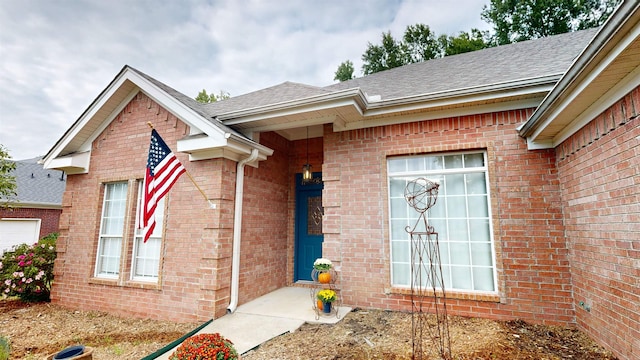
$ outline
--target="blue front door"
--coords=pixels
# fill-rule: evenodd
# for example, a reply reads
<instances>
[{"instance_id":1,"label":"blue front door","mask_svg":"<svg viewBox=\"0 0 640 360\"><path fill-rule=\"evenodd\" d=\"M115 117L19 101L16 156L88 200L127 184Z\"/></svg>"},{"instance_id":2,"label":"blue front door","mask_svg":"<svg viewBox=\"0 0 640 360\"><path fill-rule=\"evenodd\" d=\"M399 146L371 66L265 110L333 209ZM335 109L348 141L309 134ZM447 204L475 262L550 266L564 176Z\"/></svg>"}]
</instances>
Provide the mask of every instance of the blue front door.
<instances>
[{"instance_id":1,"label":"blue front door","mask_svg":"<svg viewBox=\"0 0 640 360\"><path fill-rule=\"evenodd\" d=\"M315 181L303 185L301 174L296 174L296 181L295 238L294 280L311 280L311 273L315 259L322 257L322 244L323 240L322 227L322 217L323 213L322 202L322 191L323 185L321 181ZM313 173L313 179L321 179L321 173Z\"/></svg>"}]
</instances>

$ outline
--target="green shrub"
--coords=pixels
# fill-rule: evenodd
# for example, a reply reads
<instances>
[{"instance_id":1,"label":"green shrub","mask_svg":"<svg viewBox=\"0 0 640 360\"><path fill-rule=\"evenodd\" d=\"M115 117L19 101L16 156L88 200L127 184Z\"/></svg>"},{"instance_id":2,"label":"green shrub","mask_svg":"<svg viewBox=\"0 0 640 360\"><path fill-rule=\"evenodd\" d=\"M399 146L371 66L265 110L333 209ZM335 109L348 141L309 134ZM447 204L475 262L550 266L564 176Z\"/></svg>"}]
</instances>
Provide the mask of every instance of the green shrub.
<instances>
[{"instance_id":1,"label":"green shrub","mask_svg":"<svg viewBox=\"0 0 640 360\"><path fill-rule=\"evenodd\" d=\"M4 337L0 336L0 360L7 360L9 359L10 349L10 344L8 340Z\"/></svg>"},{"instance_id":2,"label":"green shrub","mask_svg":"<svg viewBox=\"0 0 640 360\"><path fill-rule=\"evenodd\" d=\"M3 297L12 296L16 296L25 301L50 301L50 290L53 279L53 268L56 255L56 242L58 235L56 232L45 237L36 243L32 245L25 244L14 246L11 251L5 252L0 261L0 293Z\"/></svg>"}]
</instances>

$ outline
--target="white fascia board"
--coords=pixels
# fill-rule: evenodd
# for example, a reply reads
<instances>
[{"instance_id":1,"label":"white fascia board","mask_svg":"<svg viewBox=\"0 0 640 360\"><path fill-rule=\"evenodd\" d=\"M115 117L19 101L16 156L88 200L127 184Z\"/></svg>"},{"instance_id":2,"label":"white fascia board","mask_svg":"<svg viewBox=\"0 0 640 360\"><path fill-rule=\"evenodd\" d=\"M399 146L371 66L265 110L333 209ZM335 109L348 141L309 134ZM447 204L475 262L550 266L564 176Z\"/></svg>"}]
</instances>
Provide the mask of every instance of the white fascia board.
<instances>
[{"instance_id":1,"label":"white fascia board","mask_svg":"<svg viewBox=\"0 0 640 360\"><path fill-rule=\"evenodd\" d=\"M528 138L531 138L533 142L571 103L575 101L596 78L606 71L606 70L617 58L640 34L640 26L636 26L632 32L631 32L592 70L587 74L583 75L579 81L575 82L573 87L562 100L559 100L552 109L548 107L547 114L541 115L546 117L545 121L539 126L535 130ZM590 106L577 118L572 121L570 125L554 137L555 146L565 140L591 120L616 102L623 96L638 86L638 79L640 76L640 69L638 67L615 86L600 97L599 100Z\"/></svg>"},{"instance_id":2,"label":"white fascia board","mask_svg":"<svg viewBox=\"0 0 640 360\"><path fill-rule=\"evenodd\" d=\"M216 117L226 125L233 125L245 123L272 117L277 117L290 115L300 113L301 107L306 111L310 111L321 110L343 106L353 105L358 111L363 112L362 105L366 103L366 97L359 88L353 88L335 92L284 102L272 104L265 106L220 114Z\"/></svg>"},{"instance_id":3,"label":"white fascia board","mask_svg":"<svg viewBox=\"0 0 640 360\"><path fill-rule=\"evenodd\" d=\"M637 1L622 1L613 13L578 57L576 57L573 63L556 85L532 115L529 120L518 128L520 135L532 140L530 142L535 143L537 138L557 117L559 113L558 108L565 108L567 99L562 98L566 94L574 99L576 88L583 86L585 78L592 78L600 74L603 68L603 64L609 65L626 47L638 37L639 27L637 20L639 6ZM586 70L595 63L595 70L591 70L585 76ZM607 49L608 44L614 44L614 49ZM631 27L628 31L624 29L627 26ZM619 41L617 37L622 37ZM607 53L600 56L603 52Z\"/></svg>"},{"instance_id":4,"label":"white fascia board","mask_svg":"<svg viewBox=\"0 0 640 360\"><path fill-rule=\"evenodd\" d=\"M62 207L61 203L49 203L29 202L22 201L18 202L11 202L11 207L16 208L42 209L62 209ZM12 219L14 218L9 218Z\"/></svg>"},{"instance_id":5,"label":"white fascia board","mask_svg":"<svg viewBox=\"0 0 640 360\"><path fill-rule=\"evenodd\" d=\"M484 91L479 93L480 89L473 91L466 89L429 94L410 98L385 100L372 104L360 121L334 123L334 131L343 131L410 122L431 120L456 116L462 116L537 107L547 93L551 90L559 75L554 75L535 79L520 80L520 81L483 87ZM509 98L519 97L526 96L528 98L517 100L509 100ZM394 116L405 112L416 112L409 115ZM496 102L482 104L483 102L496 100ZM379 118L369 119L375 116Z\"/></svg>"},{"instance_id":6,"label":"white fascia board","mask_svg":"<svg viewBox=\"0 0 640 360\"><path fill-rule=\"evenodd\" d=\"M88 173L90 160L91 151L86 151L86 152L70 154L62 157L58 157L50 158L42 165L46 169L53 169L62 170L69 174L81 174Z\"/></svg>"},{"instance_id":7,"label":"white fascia board","mask_svg":"<svg viewBox=\"0 0 640 360\"><path fill-rule=\"evenodd\" d=\"M403 98L384 100L369 104L364 116L373 116L402 111L408 111L438 107L443 107L452 106L481 101L496 100L517 96L547 93L551 90L556 82L561 77L561 73L537 78L523 79L515 81L481 86L433 93Z\"/></svg>"}]
</instances>

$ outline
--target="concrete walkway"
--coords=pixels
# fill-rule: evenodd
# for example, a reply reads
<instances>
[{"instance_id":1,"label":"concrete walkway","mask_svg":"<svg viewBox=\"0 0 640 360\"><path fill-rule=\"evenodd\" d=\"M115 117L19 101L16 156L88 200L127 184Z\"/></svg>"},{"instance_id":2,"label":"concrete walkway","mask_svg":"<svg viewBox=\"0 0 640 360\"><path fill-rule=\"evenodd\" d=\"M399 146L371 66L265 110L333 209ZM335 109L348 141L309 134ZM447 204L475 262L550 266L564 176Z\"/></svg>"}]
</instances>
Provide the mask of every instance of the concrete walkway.
<instances>
[{"instance_id":1,"label":"concrete walkway","mask_svg":"<svg viewBox=\"0 0 640 360\"><path fill-rule=\"evenodd\" d=\"M311 296L310 289L298 287L285 287L263 296L243 305L239 306L233 314L229 314L213 321L197 333L219 333L233 342L239 354L243 354L265 342L280 335L297 330L303 323L322 323L329 324L336 323L351 311L351 307L339 307L337 314L317 316L313 308L313 300ZM155 359L168 359L175 349L172 349Z\"/></svg>"}]
</instances>

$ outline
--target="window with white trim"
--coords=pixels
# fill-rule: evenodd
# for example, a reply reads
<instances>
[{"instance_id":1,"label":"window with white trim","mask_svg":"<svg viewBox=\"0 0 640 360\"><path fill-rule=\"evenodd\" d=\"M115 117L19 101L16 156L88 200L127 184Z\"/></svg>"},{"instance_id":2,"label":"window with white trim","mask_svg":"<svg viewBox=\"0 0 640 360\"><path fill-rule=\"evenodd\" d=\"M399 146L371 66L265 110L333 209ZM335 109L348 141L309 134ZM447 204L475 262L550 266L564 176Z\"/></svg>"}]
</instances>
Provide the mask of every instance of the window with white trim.
<instances>
[{"instance_id":1,"label":"window with white trim","mask_svg":"<svg viewBox=\"0 0 640 360\"><path fill-rule=\"evenodd\" d=\"M127 182L119 182L105 184L98 248L96 263L95 274L97 277L110 278L118 278L120 271L121 248L123 239L127 200L127 190L128 186Z\"/></svg>"},{"instance_id":2,"label":"window with white trim","mask_svg":"<svg viewBox=\"0 0 640 360\"><path fill-rule=\"evenodd\" d=\"M157 282L160 264L160 260L162 241L162 234L164 226L164 213L165 197L159 200L155 212L155 218L156 224L153 232L146 243L143 240L143 232L141 224L143 205L143 182L140 182L138 189L137 214L136 218L135 235L133 243L131 274L132 280L141 281Z\"/></svg>"},{"instance_id":3,"label":"window with white trim","mask_svg":"<svg viewBox=\"0 0 640 360\"><path fill-rule=\"evenodd\" d=\"M486 152L475 152L440 154L388 158L389 200L392 286L409 287L411 283L411 238L405 229L416 224L419 214L416 210L410 207L404 197L404 193L407 183L417 178L423 177L440 183L436 204L426 213L429 224L433 226L438 236L444 283L447 290L495 292L497 288L494 247L491 222L489 198L489 187Z\"/></svg>"}]
</instances>

